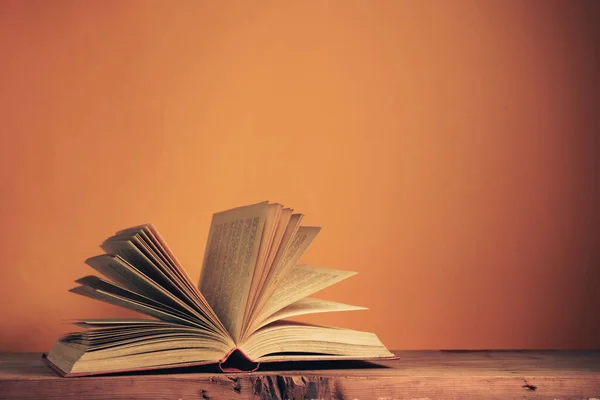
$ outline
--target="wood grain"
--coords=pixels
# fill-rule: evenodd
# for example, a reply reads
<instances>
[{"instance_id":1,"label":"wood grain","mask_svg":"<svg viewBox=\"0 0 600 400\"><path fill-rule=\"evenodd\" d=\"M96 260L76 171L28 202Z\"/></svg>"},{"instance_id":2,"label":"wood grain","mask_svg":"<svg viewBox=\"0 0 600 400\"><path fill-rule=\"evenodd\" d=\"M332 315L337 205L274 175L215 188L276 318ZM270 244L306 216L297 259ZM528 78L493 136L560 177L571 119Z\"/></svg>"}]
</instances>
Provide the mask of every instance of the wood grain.
<instances>
[{"instance_id":1,"label":"wood grain","mask_svg":"<svg viewBox=\"0 0 600 400\"><path fill-rule=\"evenodd\" d=\"M86 400L95 399L202 399L375 399L379 400L410 399L600 399L600 351L396 351L400 359L376 364L354 363L333 364L321 363L314 364L298 363L279 366L277 371L263 371L252 373L226 374L197 369L185 372L103 376L99 377L61 378L42 362L40 353L0 353L0 399L61 399L70 398Z\"/></svg>"}]
</instances>

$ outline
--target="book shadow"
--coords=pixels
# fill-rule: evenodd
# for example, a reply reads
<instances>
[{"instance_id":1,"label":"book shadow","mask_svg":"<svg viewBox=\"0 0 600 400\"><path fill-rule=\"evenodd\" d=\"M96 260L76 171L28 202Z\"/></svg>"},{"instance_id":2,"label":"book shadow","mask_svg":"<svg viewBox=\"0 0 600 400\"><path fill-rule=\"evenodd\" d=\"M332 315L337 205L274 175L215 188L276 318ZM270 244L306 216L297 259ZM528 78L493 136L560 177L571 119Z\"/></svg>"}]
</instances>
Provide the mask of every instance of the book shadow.
<instances>
[{"instance_id":1,"label":"book shadow","mask_svg":"<svg viewBox=\"0 0 600 400\"><path fill-rule=\"evenodd\" d=\"M301 361L279 362L265 363L261 364L255 372L243 371L230 372L232 371L223 372L218 364L212 364L197 366L177 367L159 370L138 371L103 374L103 376L136 376L159 375L184 374L212 374L221 375L258 373L273 372L300 371L323 371L370 369L376 369L389 368L388 366L371 362L358 360L337 360L333 361Z\"/></svg>"},{"instance_id":2,"label":"book shadow","mask_svg":"<svg viewBox=\"0 0 600 400\"><path fill-rule=\"evenodd\" d=\"M321 370L342 370L365 369L382 369L389 368L388 366L371 362L359 360L339 360L335 361L300 361L290 362L268 363L260 366L258 372L277 371L298 371Z\"/></svg>"}]
</instances>

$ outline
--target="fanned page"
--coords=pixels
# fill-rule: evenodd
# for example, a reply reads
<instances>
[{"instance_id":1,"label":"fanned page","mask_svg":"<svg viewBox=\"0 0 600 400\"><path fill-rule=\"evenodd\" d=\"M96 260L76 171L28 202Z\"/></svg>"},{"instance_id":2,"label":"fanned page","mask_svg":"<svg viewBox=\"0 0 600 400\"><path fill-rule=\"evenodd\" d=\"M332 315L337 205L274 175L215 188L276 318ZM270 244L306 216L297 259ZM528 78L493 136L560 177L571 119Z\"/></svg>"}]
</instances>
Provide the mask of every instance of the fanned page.
<instances>
[{"instance_id":1,"label":"fanned page","mask_svg":"<svg viewBox=\"0 0 600 400\"><path fill-rule=\"evenodd\" d=\"M258 323L257 329L276 321L292 317L309 314L331 312L350 311L367 310L367 308L314 298L303 298L281 309L262 321Z\"/></svg>"},{"instance_id":2,"label":"fanned page","mask_svg":"<svg viewBox=\"0 0 600 400\"><path fill-rule=\"evenodd\" d=\"M294 214L292 209L286 208L279 213L279 217L272 222L274 231L273 238L268 247L268 254L265 263L255 270L252 287L246 308L242 331L245 333L256 312L258 303L265 290L268 277L271 276L272 269L277 265L279 260L284 254L289 246L300 226L303 216L302 214Z\"/></svg>"},{"instance_id":3,"label":"fanned page","mask_svg":"<svg viewBox=\"0 0 600 400\"><path fill-rule=\"evenodd\" d=\"M211 223L199 284L199 289L233 338L235 342L240 336L245 309L260 245L261 237L266 219L268 202L263 202L214 214Z\"/></svg>"},{"instance_id":4,"label":"fanned page","mask_svg":"<svg viewBox=\"0 0 600 400\"><path fill-rule=\"evenodd\" d=\"M198 289L193 284L178 262L171 259L171 252L155 228L149 224L123 230L103 242L101 246L109 255L118 256L139 272L179 298L193 308L199 311L214 329L228 336L227 331Z\"/></svg>"},{"instance_id":5,"label":"fanned page","mask_svg":"<svg viewBox=\"0 0 600 400\"><path fill-rule=\"evenodd\" d=\"M308 265L296 265L290 272L276 289L262 310L262 312L255 317L246 332L245 338L252 334L255 330L264 325L264 321L268 319L278 311L291 304L335 284L356 274L356 272L340 270L330 268Z\"/></svg>"},{"instance_id":6,"label":"fanned page","mask_svg":"<svg viewBox=\"0 0 600 400\"><path fill-rule=\"evenodd\" d=\"M291 209L283 209L283 206L279 204L268 204L266 219L264 226L255 268L253 274L247 302L245 308L243 326L246 326L255 303L257 294L259 294L263 283L263 276L266 276L271 264L271 255L275 254L280 242L283 228L288 224L291 213Z\"/></svg>"},{"instance_id":7,"label":"fanned page","mask_svg":"<svg viewBox=\"0 0 600 400\"><path fill-rule=\"evenodd\" d=\"M318 227L308 227L300 226L297 230L287 245L285 250L282 255L273 265L270 271L262 291L259 295L256 307L253 311L252 318L261 312L263 307L280 285L308 248L322 228Z\"/></svg>"}]
</instances>

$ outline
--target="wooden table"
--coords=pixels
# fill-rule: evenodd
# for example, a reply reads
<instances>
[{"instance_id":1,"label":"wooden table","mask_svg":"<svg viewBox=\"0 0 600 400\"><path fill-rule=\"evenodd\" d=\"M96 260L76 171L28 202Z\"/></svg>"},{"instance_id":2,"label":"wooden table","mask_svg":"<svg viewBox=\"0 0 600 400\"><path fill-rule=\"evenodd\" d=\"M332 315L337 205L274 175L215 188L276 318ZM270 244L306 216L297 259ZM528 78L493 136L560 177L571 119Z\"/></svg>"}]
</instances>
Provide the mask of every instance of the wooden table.
<instances>
[{"instance_id":1,"label":"wooden table","mask_svg":"<svg viewBox=\"0 0 600 400\"><path fill-rule=\"evenodd\" d=\"M283 370L236 374L226 374L205 371L177 372L80 378L60 378L43 362L39 353L0 353L0 399L175 399L364 399L390 400L395 399L600 399L600 351L396 351L399 360L377 364L347 363L333 370L331 364L297 364L283 365Z\"/></svg>"}]
</instances>

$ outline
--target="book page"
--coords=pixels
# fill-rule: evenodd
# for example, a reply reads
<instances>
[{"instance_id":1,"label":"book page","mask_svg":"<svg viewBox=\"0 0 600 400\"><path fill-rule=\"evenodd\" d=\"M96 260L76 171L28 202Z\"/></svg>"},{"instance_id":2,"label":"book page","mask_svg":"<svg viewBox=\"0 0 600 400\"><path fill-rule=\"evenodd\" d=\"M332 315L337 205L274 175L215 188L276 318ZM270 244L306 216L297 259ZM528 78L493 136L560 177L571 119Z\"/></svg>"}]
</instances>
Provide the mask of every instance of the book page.
<instances>
[{"instance_id":1,"label":"book page","mask_svg":"<svg viewBox=\"0 0 600 400\"><path fill-rule=\"evenodd\" d=\"M167 245L166 241L162 238L157 229L151 224L145 224L134 227L125 229L118 232L113 236L105 241L105 243L116 242L130 242L134 244L138 250L170 279L194 305L198 309L208 318L218 331L222 331L224 335L228 335L227 331L198 289L192 282L189 276Z\"/></svg>"},{"instance_id":2,"label":"book page","mask_svg":"<svg viewBox=\"0 0 600 400\"><path fill-rule=\"evenodd\" d=\"M256 296L259 292L259 286L261 277L265 269L268 255L274 242L275 234L277 230L283 209L283 206L279 204L268 204L267 213L256 263L249 292L248 298L244 315L244 324L245 324L250 310L254 302Z\"/></svg>"},{"instance_id":3,"label":"book page","mask_svg":"<svg viewBox=\"0 0 600 400\"><path fill-rule=\"evenodd\" d=\"M272 269L279 264L279 262L286 253L292 242L300 226L300 224L304 216L299 213L294 214L292 209L286 208L282 214L286 217L281 219L274 240L275 242L269 255L264 269L261 273L257 290L251 303L244 321L244 330L241 336L245 336L250 324L251 324L263 305L267 296L264 289L268 288L267 283L268 279L272 276Z\"/></svg>"},{"instance_id":4,"label":"book page","mask_svg":"<svg viewBox=\"0 0 600 400\"><path fill-rule=\"evenodd\" d=\"M325 300L314 298L303 298L287 306L276 312L258 324L257 329L276 321L295 316L328 312L350 311L361 310L368 310L364 307L351 305Z\"/></svg>"},{"instance_id":5,"label":"book page","mask_svg":"<svg viewBox=\"0 0 600 400\"><path fill-rule=\"evenodd\" d=\"M89 258L84 262L118 285L137 293L156 300L165 305L173 307L199 320L209 329L217 331L210 319L201 313L191 307L179 298L153 281L133 267L124 259L119 256L114 256L106 254Z\"/></svg>"},{"instance_id":6,"label":"book page","mask_svg":"<svg viewBox=\"0 0 600 400\"><path fill-rule=\"evenodd\" d=\"M124 308L130 309L165 321L191 326L195 326L201 329L203 328L196 323L157 308L148 305L133 301L129 299L109 293L91 288L87 286L78 286L69 290L70 292L98 300Z\"/></svg>"},{"instance_id":7,"label":"book page","mask_svg":"<svg viewBox=\"0 0 600 400\"><path fill-rule=\"evenodd\" d=\"M172 324L164 321L151 319L131 318L91 318L87 319L82 319L76 320L72 323L81 327L107 327L124 325L135 326L139 325L143 326L145 325L168 326L172 326Z\"/></svg>"},{"instance_id":8,"label":"book page","mask_svg":"<svg viewBox=\"0 0 600 400\"><path fill-rule=\"evenodd\" d=\"M320 267L309 265L296 265L282 282L269 299L262 311L256 316L250 326L249 332L256 330L256 325L283 308L301 299L309 296L321 290L356 274L356 272Z\"/></svg>"},{"instance_id":9,"label":"book page","mask_svg":"<svg viewBox=\"0 0 600 400\"><path fill-rule=\"evenodd\" d=\"M286 321L278 321L261 329L250 336L240 347L249 358L260 361L315 359L340 358L351 358L355 359L389 357L394 357L375 334L367 332Z\"/></svg>"},{"instance_id":10,"label":"book page","mask_svg":"<svg viewBox=\"0 0 600 400\"><path fill-rule=\"evenodd\" d=\"M268 275L272 267L275 263L277 255L282 247L285 247L284 241L286 233L295 232L299 228L299 224L302 219L302 214L293 214L293 209L287 208L282 210L282 214L275 235L266 263L265 274L261 276L260 287L261 292Z\"/></svg>"},{"instance_id":11,"label":"book page","mask_svg":"<svg viewBox=\"0 0 600 400\"><path fill-rule=\"evenodd\" d=\"M181 322L186 321L188 325L195 326L199 335L204 335L215 338L216 340L233 345L233 343L229 337L225 337L219 332L205 328L204 323L190 316L151 298L145 296L131 291L95 276L86 276L77 280L76 283L84 285L70 290L75 293L81 294L140 312L165 320L172 322L177 321Z\"/></svg>"},{"instance_id":12,"label":"book page","mask_svg":"<svg viewBox=\"0 0 600 400\"><path fill-rule=\"evenodd\" d=\"M288 271L296 264L320 231L321 227L300 226L292 242L285 255L278 265L278 269ZM279 282L275 279L279 276L274 276L275 283ZM282 273L279 271L273 271L276 273Z\"/></svg>"},{"instance_id":13,"label":"book page","mask_svg":"<svg viewBox=\"0 0 600 400\"><path fill-rule=\"evenodd\" d=\"M297 230L282 256L272 267L270 271L254 310L253 316L260 314L265 304L269 299L296 264L320 231L321 227L312 227L300 226Z\"/></svg>"},{"instance_id":14,"label":"book page","mask_svg":"<svg viewBox=\"0 0 600 400\"><path fill-rule=\"evenodd\" d=\"M138 248L134 242L128 239L120 239L117 237L110 237L101 244L101 248L108 254L118 256L127 261L132 266L140 272L159 285L179 298L190 306L195 308L196 304L187 294L168 273L170 271L164 271L156 264L151 260Z\"/></svg>"},{"instance_id":15,"label":"book page","mask_svg":"<svg viewBox=\"0 0 600 400\"><path fill-rule=\"evenodd\" d=\"M181 311L153 298L132 291L104 280L96 276L89 275L78 279L75 282L81 285L84 285L93 289L99 291L115 295L149 307L155 308L164 312L192 321L201 325L199 321L188 313Z\"/></svg>"},{"instance_id":16,"label":"book page","mask_svg":"<svg viewBox=\"0 0 600 400\"><path fill-rule=\"evenodd\" d=\"M206 336L204 332L179 325L169 324L169 326L151 329L138 329L134 326L121 326L114 328L101 328L90 331L72 333L60 339L53 347L48 354L48 360L65 373L73 373L120 372L127 370L166 367L204 361L217 362L225 357L230 350L230 346Z\"/></svg>"},{"instance_id":17,"label":"book page","mask_svg":"<svg viewBox=\"0 0 600 400\"><path fill-rule=\"evenodd\" d=\"M133 323L135 324L124 324L105 327L99 327L78 332L74 332L64 335L60 340L65 340L71 343L80 344L89 348L93 347L94 351L123 345L148 343L151 341L161 341L165 339L180 339L193 338L202 340L215 346L219 346L227 350L231 344L219 341L204 332L193 328L180 325L165 323L161 325L154 325L146 324L142 325Z\"/></svg>"},{"instance_id":18,"label":"book page","mask_svg":"<svg viewBox=\"0 0 600 400\"><path fill-rule=\"evenodd\" d=\"M267 256L262 268L255 270L253 281L253 285L250 290L249 299L246 309L243 326L243 330L247 329L253 317L257 302L262 294L266 280L276 255L280 248L283 237L285 232L288 228L294 210L288 208L280 210L279 217L276 222L272 240L268 250Z\"/></svg>"},{"instance_id":19,"label":"book page","mask_svg":"<svg viewBox=\"0 0 600 400\"><path fill-rule=\"evenodd\" d=\"M276 289L289 272L297 263L301 257L306 251L321 229L321 227L313 227L301 226L295 235L292 242L284 256L274 268L267 284L272 287L271 293ZM265 293L270 293L267 289Z\"/></svg>"},{"instance_id":20,"label":"book page","mask_svg":"<svg viewBox=\"0 0 600 400\"><path fill-rule=\"evenodd\" d=\"M265 224L268 202L263 202L214 214L212 219L198 288L235 341L240 335L249 290L254 272L263 229Z\"/></svg>"}]
</instances>

